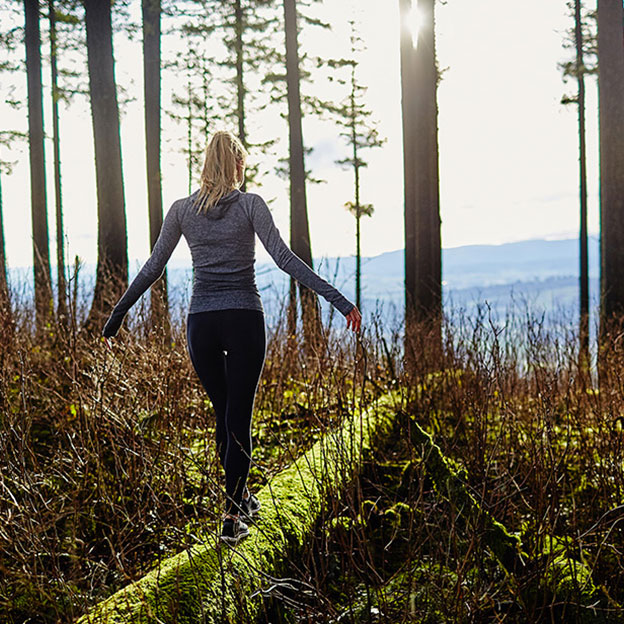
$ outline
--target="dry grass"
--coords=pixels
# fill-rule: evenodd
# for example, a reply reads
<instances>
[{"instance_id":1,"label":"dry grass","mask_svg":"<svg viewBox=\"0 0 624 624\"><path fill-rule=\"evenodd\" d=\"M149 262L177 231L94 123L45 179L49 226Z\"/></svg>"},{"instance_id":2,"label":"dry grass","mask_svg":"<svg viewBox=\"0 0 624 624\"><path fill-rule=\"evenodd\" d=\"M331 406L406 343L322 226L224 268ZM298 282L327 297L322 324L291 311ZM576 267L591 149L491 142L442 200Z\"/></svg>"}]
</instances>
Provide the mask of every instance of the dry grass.
<instances>
[{"instance_id":1,"label":"dry grass","mask_svg":"<svg viewBox=\"0 0 624 624\"><path fill-rule=\"evenodd\" d=\"M576 335L568 319L548 320L527 310L510 310L506 318L496 320L485 305L474 315L451 311L444 324L442 373L429 378L433 361L427 335L413 336L419 357L417 375L406 377L402 367L403 327L398 314L369 313L359 344L338 317L327 331L325 347L311 356L303 351L301 334L290 341L285 332L285 309L268 332L267 358L256 401L251 487L264 484L349 411L396 385L405 389L407 407L457 465L475 499L510 529L521 533L528 563L512 583L485 546L478 518L468 517L450 501L436 493L420 449L401 434L327 510L305 557L293 564L293 573L310 591L290 595L283 589L266 598L271 621L344 622L577 621L586 610L573 608L581 594L573 588L562 598L542 589L547 567L543 552L555 535L569 553L587 565L608 609L607 595L624 603L623 431L624 353L619 335L606 343L600 381L577 365ZM189 527L195 522L217 522L223 505L222 474L214 449L212 409L187 356L184 324L174 324L170 344L152 327L145 301L139 303L129 331L123 329L111 354L102 342L78 330L87 310L76 304L67 326L53 321L41 337L33 338L31 311L14 296L14 325L1 322L0 551L0 620L10 623L70 621L94 601L141 575L158 555L179 550L190 542Z\"/></svg>"},{"instance_id":2,"label":"dry grass","mask_svg":"<svg viewBox=\"0 0 624 624\"><path fill-rule=\"evenodd\" d=\"M416 377L402 380L408 392L408 410L435 438L480 506L522 538L524 557L515 577L510 578L485 544L482 521L435 488L422 449L407 439L408 424L387 449L380 449L373 466L330 509L311 546L307 567L320 598L316 605L300 605L297 622L590 622L623 621L624 583L624 435L621 407L624 403L624 352L620 333L607 338L601 360L600 386L595 373L579 365L575 329L561 309L552 317L534 313L526 306L511 305L504 318L496 318L488 305L479 306L476 315L454 310L445 318L442 372L428 376L436 352L426 331L413 336L416 354ZM564 557L583 564L597 587L590 602L580 574L566 586L552 575L556 547Z\"/></svg>"},{"instance_id":3,"label":"dry grass","mask_svg":"<svg viewBox=\"0 0 624 624\"><path fill-rule=\"evenodd\" d=\"M47 622L68 621L83 612L87 605L139 576L161 553L177 551L189 543L189 527L195 522L217 522L224 506L223 475L215 450L213 410L188 358L184 322L173 326L170 344L151 323L147 302L142 300L115 340L112 353L98 336L91 337L79 329L89 310L77 303L67 324L53 320L41 334L34 334L32 311L18 303L13 310L14 323L3 335L0 387L2 430L0 443L0 620L8 622L40 621ZM267 327L267 357L255 404L251 487L263 484L313 443L326 428L335 425L342 413L372 394L372 384L362 391L362 349L356 353L354 336L348 336L345 327L328 329L324 349L312 355L303 354L301 334L289 341L285 333L285 309L274 327ZM76 291L78 301L88 298Z\"/></svg>"}]
</instances>

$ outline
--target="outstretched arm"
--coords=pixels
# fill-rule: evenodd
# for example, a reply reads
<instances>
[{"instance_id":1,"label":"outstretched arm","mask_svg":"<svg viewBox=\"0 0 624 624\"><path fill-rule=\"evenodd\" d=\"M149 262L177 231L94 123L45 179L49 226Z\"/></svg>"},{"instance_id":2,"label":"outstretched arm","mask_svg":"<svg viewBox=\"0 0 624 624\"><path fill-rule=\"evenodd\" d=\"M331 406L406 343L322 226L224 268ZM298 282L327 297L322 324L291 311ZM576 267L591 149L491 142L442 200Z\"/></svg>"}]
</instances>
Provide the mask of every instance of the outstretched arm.
<instances>
[{"instance_id":1,"label":"outstretched arm","mask_svg":"<svg viewBox=\"0 0 624 624\"><path fill-rule=\"evenodd\" d=\"M267 205L261 197L255 196L251 212L252 224L262 243L279 268L286 272L305 286L315 291L333 305L346 317L356 307L347 299L335 288L315 272L289 248L283 240L269 210Z\"/></svg>"},{"instance_id":2,"label":"outstretched arm","mask_svg":"<svg viewBox=\"0 0 624 624\"><path fill-rule=\"evenodd\" d=\"M114 308L102 332L103 336L110 337L115 335L122 323L126 313L145 291L158 279L162 276L166 265L181 236L181 231L177 211L177 205L174 203L166 214L160 233L150 256Z\"/></svg>"}]
</instances>

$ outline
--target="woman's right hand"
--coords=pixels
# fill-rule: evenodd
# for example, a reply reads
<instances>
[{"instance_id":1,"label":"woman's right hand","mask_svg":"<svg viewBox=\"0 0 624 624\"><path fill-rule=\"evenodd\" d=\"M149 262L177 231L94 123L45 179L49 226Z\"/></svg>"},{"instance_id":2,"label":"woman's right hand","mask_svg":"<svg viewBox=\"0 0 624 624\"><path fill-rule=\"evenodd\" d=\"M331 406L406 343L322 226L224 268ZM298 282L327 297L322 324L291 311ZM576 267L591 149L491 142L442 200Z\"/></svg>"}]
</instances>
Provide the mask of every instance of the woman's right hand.
<instances>
[{"instance_id":1,"label":"woman's right hand","mask_svg":"<svg viewBox=\"0 0 624 624\"><path fill-rule=\"evenodd\" d=\"M360 312L355 305L346 317L347 321L347 328L351 327L355 332L359 332L361 324L361 319L362 317Z\"/></svg>"},{"instance_id":2,"label":"woman's right hand","mask_svg":"<svg viewBox=\"0 0 624 624\"><path fill-rule=\"evenodd\" d=\"M123 322L126 313L121 314L117 312L113 311L104 326L102 330L101 335L106 338L110 338L115 336L118 332Z\"/></svg>"}]
</instances>

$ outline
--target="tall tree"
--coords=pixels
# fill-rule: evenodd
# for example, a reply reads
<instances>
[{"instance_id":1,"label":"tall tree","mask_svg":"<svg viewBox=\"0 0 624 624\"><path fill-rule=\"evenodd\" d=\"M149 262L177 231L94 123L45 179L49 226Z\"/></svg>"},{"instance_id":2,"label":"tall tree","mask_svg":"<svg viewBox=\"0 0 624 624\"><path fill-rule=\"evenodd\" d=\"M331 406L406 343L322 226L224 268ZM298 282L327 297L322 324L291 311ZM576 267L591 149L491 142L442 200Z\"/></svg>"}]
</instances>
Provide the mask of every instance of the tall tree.
<instances>
[{"instance_id":1,"label":"tall tree","mask_svg":"<svg viewBox=\"0 0 624 624\"><path fill-rule=\"evenodd\" d=\"M59 112L58 102L60 98L58 84L57 55L57 36L55 4L54 0L48 0L50 51L50 57L52 104L53 136L54 171L56 228L57 254L57 314L60 322L67 318L67 288L65 272L64 237L61 180L60 155Z\"/></svg>"},{"instance_id":2,"label":"tall tree","mask_svg":"<svg viewBox=\"0 0 624 624\"><path fill-rule=\"evenodd\" d=\"M28 116L31 194L31 205L33 240L33 258L36 324L38 331L42 329L53 311L52 293L50 274L49 248L44 143L40 37L39 12L38 0L24 0L26 60L28 93Z\"/></svg>"},{"instance_id":3,"label":"tall tree","mask_svg":"<svg viewBox=\"0 0 624 624\"><path fill-rule=\"evenodd\" d=\"M24 31L18 27L0 31L0 72L2 73L3 97L4 104L16 109L23 107L22 98L15 95L15 85L10 76L23 73L24 66L22 48L24 36ZM10 298L10 287L4 235L3 202L1 183L0 179L0 316L4 318L1 322L10 336L13 322ZM2 152L14 149L24 141L28 139L28 133L5 129L0 131L0 146ZM4 152L0 158L0 178L6 175L10 175L16 161L4 160ZM17 3L11 7L16 23L21 17L23 8Z\"/></svg>"},{"instance_id":4,"label":"tall tree","mask_svg":"<svg viewBox=\"0 0 624 624\"><path fill-rule=\"evenodd\" d=\"M5 170L0 162L0 319L2 323L6 323L7 318L11 318L11 306L6 257L4 231L3 202L1 180Z\"/></svg>"},{"instance_id":5,"label":"tall tree","mask_svg":"<svg viewBox=\"0 0 624 624\"><path fill-rule=\"evenodd\" d=\"M298 32L296 0L283 0L286 50L286 70L289 130L290 200L291 211L290 220L290 242L293 252L313 268L307 209L305 183L306 177L304 159L301 106L298 44L297 39ZM317 338L321 336L320 327L320 315L316 293L299 283L299 292L301 304L304 338L309 349L315 347ZM295 281L291 277L288 320L288 335L293 336L296 325L296 290Z\"/></svg>"},{"instance_id":6,"label":"tall tree","mask_svg":"<svg viewBox=\"0 0 624 624\"><path fill-rule=\"evenodd\" d=\"M216 1L216 7L221 15L223 28L230 32L225 41L228 49L233 49L233 55L228 55L220 64L233 71L233 78L235 106L233 107L224 101L224 108L234 113L239 138L246 148L253 148L263 152L275 141L271 140L266 143L252 143L248 132L248 119L251 106L259 94L258 90L248 87L250 73L256 74L261 73L263 65L271 64L274 49L269 42L278 22L275 17L274 2L263 0L229 0L228 2ZM245 190L247 183L254 180L258 172L258 166L252 163L250 167L246 168L242 189Z\"/></svg>"},{"instance_id":7,"label":"tall tree","mask_svg":"<svg viewBox=\"0 0 624 624\"><path fill-rule=\"evenodd\" d=\"M564 96L561 102L565 104L576 104L578 109L579 159L579 190L580 212L579 245L579 306L580 310L579 337L579 362L585 370L589 363L589 283L588 260L587 199L586 146L585 101L585 74L596 73L598 67L587 66L587 56L596 57L591 48L595 48L595 36L585 32L587 21L582 14L582 0L574 0L566 5L572 10L574 21L574 27L571 40L565 40L564 45L573 46L575 54L574 60L562 64L564 80L568 77L573 77L577 85L577 92L575 96Z\"/></svg>"},{"instance_id":8,"label":"tall tree","mask_svg":"<svg viewBox=\"0 0 624 624\"><path fill-rule=\"evenodd\" d=\"M261 74L265 68L272 67L275 60L275 49L271 42L280 24L275 7L276 2L264 0L230 0L226 2L217 1L216 5L222 17L223 28L232 33L225 40L228 49L233 49L234 54L227 56L220 64L233 71L234 98L236 103L233 109L224 101L224 109L233 110L239 138L245 147L264 152L276 141L272 139L262 143L252 142L248 127L248 118L255 109L258 97L268 95L260 90L248 87L250 76ZM250 162L251 166L246 168L243 190L248 182L253 182L258 174L258 165Z\"/></svg>"},{"instance_id":9,"label":"tall tree","mask_svg":"<svg viewBox=\"0 0 624 624\"><path fill-rule=\"evenodd\" d=\"M210 37L214 30L214 11L209 10L208 0L190 0L170 5L172 28L177 40L185 41L183 49L172 61L163 64L163 71L171 71L186 78L185 95L179 90L171 94L173 108L164 110L166 114L176 122L183 123L185 128L183 153L187 156L188 168L188 194L193 191L193 182L199 175L203 160L203 153L210 133L216 126L221 127L225 116L220 104L220 98L210 86L218 82L221 86L221 78L213 74L209 46L211 42Z\"/></svg>"},{"instance_id":10,"label":"tall tree","mask_svg":"<svg viewBox=\"0 0 624 624\"><path fill-rule=\"evenodd\" d=\"M621 323L624 310L624 278L621 273L624 262L624 28L624 10L621 0L597 0L599 111L600 183L601 257L601 313L600 332L603 337L614 321Z\"/></svg>"},{"instance_id":11,"label":"tall tree","mask_svg":"<svg viewBox=\"0 0 624 624\"><path fill-rule=\"evenodd\" d=\"M118 299L127 287L128 279L127 236L121 153L119 118L115 79L112 41L111 2L107 0L84 0L87 42L89 81L95 150L98 215L98 257L93 302L84 328L90 331L99 329L102 317Z\"/></svg>"},{"instance_id":12,"label":"tall tree","mask_svg":"<svg viewBox=\"0 0 624 624\"><path fill-rule=\"evenodd\" d=\"M418 33L410 33L405 26L413 9L411 0L399 0L403 26L400 39L404 166L405 210L405 341L406 367L412 368L413 345L411 341L418 327L425 328L430 336L434 359L441 350L441 329L442 307L438 151L437 104L436 96L438 76L435 54L434 11L435 0L419 0L417 9L420 13L420 28Z\"/></svg>"},{"instance_id":13,"label":"tall tree","mask_svg":"<svg viewBox=\"0 0 624 624\"><path fill-rule=\"evenodd\" d=\"M208 65L210 74L215 74L221 86L217 104L222 112L220 120L230 123L245 147L264 152L276 141L251 142L248 121L257 107L257 99L263 100L260 106L266 106L268 93L256 85L250 87L248 83L276 64L274 39L281 24L275 0L197 0L202 9L202 15L211 16L200 20L195 19L191 29L185 29L193 34L201 33L203 40L213 36L212 46L202 46L202 61ZM244 190L247 182L253 182L258 172L258 165L251 161L245 172ZM224 54L215 53L214 36L223 43Z\"/></svg>"},{"instance_id":14,"label":"tall tree","mask_svg":"<svg viewBox=\"0 0 624 624\"><path fill-rule=\"evenodd\" d=\"M363 46L363 41L357 32L355 19L349 21L351 31L350 36L351 53L349 59L329 64L340 65L346 65L350 70L348 82L349 92L345 102L340 106L336 108L338 122L343 128L341 135L349 144L351 151L351 155L336 162L353 169L354 179L354 200L346 202L345 206L356 218L356 306L362 311L361 298L361 233L360 222L362 216L372 216L374 209L372 204L362 204L360 197L360 183L361 169L368 165L362 158L362 150L381 146L385 140L380 137L375 125L370 123L371 111L366 108L363 97L367 89L359 81L356 73L359 62L357 57Z\"/></svg>"},{"instance_id":15,"label":"tall tree","mask_svg":"<svg viewBox=\"0 0 624 624\"><path fill-rule=\"evenodd\" d=\"M586 143L585 118L585 88L583 66L583 40L581 14L581 0L575 0L575 32L576 54L576 71L578 86L578 113L579 135L579 177L580 211L579 251L580 261L580 282L579 286L580 302L580 354L585 363L589 363L589 289L587 211Z\"/></svg>"},{"instance_id":16,"label":"tall tree","mask_svg":"<svg viewBox=\"0 0 624 624\"><path fill-rule=\"evenodd\" d=\"M235 48L236 85L237 101L238 137L244 146L247 147L247 136L245 120L245 98L246 92L243 74L244 70L243 58L244 52L243 36L244 28L244 17L242 0L234 0L234 14ZM243 183L243 191L245 187L245 183Z\"/></svg>"},{"instance_id":17,"label":"tall tree","mask_svg":"<svg viewBox=\"0 0 624 624\"><path fill-rule=\"evenodd\" d=\"M150 249L153 249L161 229L163 220L162 211L161 172L160 161L161 135L160 101L161 85L161 0L142 0L143 26L143 47L145 119L147 175L149 222L150 230ZM151 289L151 309L153 326L162 321L166 335L170 337L170 329L168 321L168 301L166 273Z\"/></svg>"}]
</instances>

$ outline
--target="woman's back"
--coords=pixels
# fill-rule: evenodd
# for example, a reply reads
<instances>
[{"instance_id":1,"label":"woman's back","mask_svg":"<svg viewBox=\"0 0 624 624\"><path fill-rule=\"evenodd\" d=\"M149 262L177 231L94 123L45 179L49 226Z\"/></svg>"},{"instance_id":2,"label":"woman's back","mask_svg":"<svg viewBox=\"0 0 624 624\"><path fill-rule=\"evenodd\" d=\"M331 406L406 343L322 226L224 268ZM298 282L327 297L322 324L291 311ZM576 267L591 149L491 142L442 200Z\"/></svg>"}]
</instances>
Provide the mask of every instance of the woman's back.
<instances>
[{"instance_id":1,"label":"woman's back","mask_svg":"<svg viewBox=\"0 0 624 624\"><path fill-rule=\"evenodd\" d=\"M262 306L256 286L254 269L255 255L255 231L252 223L253 195L234 190L221 199L216 205L198 215L194 201L198 192L173 204L181 232L190 247L193 269L193 290L189 313L229 307L248 307L261 310Z\"/></svg>"}]
</instances>

